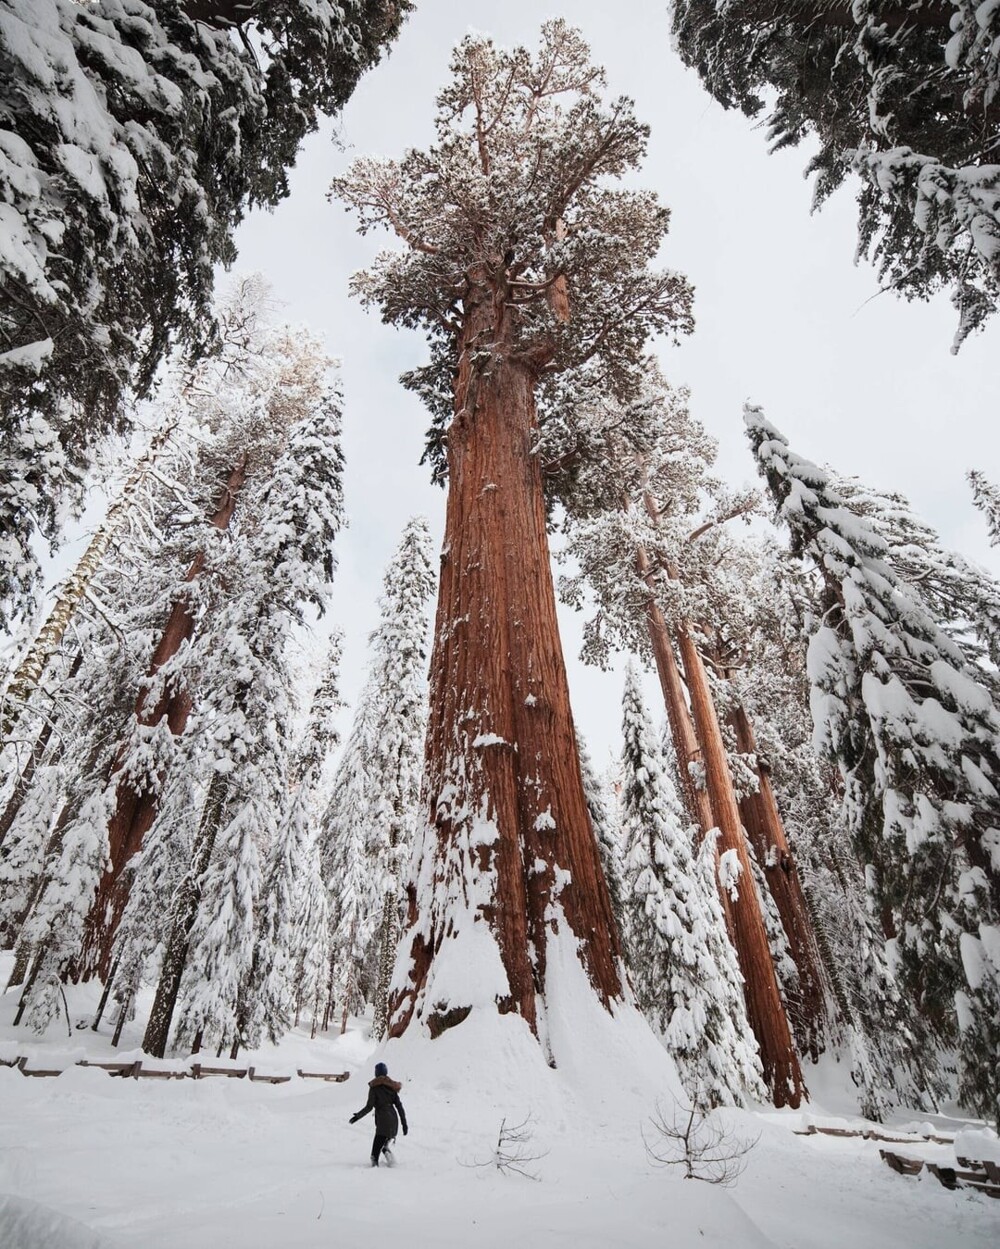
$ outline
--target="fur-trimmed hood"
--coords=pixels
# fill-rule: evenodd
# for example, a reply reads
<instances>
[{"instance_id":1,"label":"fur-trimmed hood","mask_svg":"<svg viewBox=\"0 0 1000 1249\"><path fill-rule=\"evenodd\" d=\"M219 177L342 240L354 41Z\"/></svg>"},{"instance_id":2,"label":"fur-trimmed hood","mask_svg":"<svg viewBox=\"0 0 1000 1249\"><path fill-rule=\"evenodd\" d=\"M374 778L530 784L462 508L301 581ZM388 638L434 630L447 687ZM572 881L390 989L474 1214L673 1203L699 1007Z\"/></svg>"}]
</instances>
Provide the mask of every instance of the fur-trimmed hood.
<instances>
[{"instance_id":1,"label":"fur-trimmed hood","mask_svg":"<svg viewBox=\"0 0 1000 1249\"><path fill-rule=\"evenodd\" d=\"M387 1076L379 1076L369 1081L369 1088L385 1087L397 1093L401 1090L402 1084L394 1080Z\"/></svg>"}]
</instances>

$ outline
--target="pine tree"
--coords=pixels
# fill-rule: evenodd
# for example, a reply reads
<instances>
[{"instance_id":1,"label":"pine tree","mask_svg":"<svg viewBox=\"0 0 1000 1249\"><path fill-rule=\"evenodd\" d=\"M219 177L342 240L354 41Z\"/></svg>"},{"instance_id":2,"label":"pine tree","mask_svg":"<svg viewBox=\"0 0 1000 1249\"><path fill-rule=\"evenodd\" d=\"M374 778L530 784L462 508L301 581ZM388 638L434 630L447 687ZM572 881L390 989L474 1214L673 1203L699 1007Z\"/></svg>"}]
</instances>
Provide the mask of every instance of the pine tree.
<instances>
[{"instance_id":1,"label":"pine tree","mask_svg":"<svg viewBox=\"0 0 1000 1249\"><path fill-rule=\"evenodd\" d=\"M577 732L577 740L584 791L593 832L598 848L614 916L620 935L624 938L626 934L624 915L622 847L615 824L609 812L604 788L595 773L590 755L582 736Z\"/></svg>"},{"instance_id":2,"label":"pine tree","mask_svg":"<svg viewBox=\"0 0 1000 1249\"><path fill-rule=\"evenodd\" d=\"M714 879L714 834L705 839L697 864L691 853L694 836L662 764L642 698L637 671L630 662L624 692L621 818L625 855L626 909L634 980L640 1007L660 1030L689 1094L712 1105L745 1103L747 1097L764 1099L765 1093L756 1043L747 1020L737 959L725 933L725 924Z\"/></svg>"},{"instance_id":3,"label":"pine tree","mask_svg":"<svg viewBox=\"0 0 1000 1249\"><path fill-rule=\"evenodd\" d=\"M410 856L420 812L421 765L426 717L427 605L435 584L430 555L430 539L425 520L416 517L409 522L383 577L379 625L369 637L368 675L358 700L351 731L336 776L323 832L325 873L334 901L333 961L340 987L343 1028L349 1013L359 1013L366 998L374 1003L373 1033L380 1037L386 1029L389 984L396 954L402 899L402 874Z\"/></svg>"},{"instance_id":4,"label":"pine tree","mask_svg":"<svg viewBox=\"0 0 1000 1249\"><path fill-rule=\"evenodd\" d=\"M807 169L816 175L815 198L819 204L854 173L862 178L858 197L860 250L874 259L884 284L909 298L924 298L949 285L960 317L955 348L996 308L1000 257L1000 194L993 146L998 124L998 62L995 49L1000 23L997 9L967 0L725 0L673 0L674 35L681 57L696 68L707 88L726 107L738 107L750 117L765 113L773 150L811 138L820 144Z\"/></svg>"},{"instance_id":5,"label":"pine tree","mask_svg":"<svg viewBox=\"0 0 1000 1249\"><path fill-rule=\"evenodd\" d=\"M403 874L410 858L420 816L419 804L427 702L427 608L436 583L431 560L430 535L423 518L415 518L407 524L399 546L386 571L380 603L382 621L370 640L372 653L369 679L379 710L379 728L374 748L368 787L372 797L365 856L372 872L375 896L381 898L381 917L378 944L378 968L374 999L373 1036L380 1039L387 1029L389 996L402 915Z\"/></svg>"},{"instance_id":6,"label":"pine tree","mask_svg":"<svg viewBox=\"0 0 1000 1249\"><path fill-rule=\"evenodd\" d=\"M681 276L649 269L668 222L654 196L609 185L641 161L647 136L627 100L604 101L603 78L578 33L559 20L544 24L540 52L499 50L487 37L468 36L452 57L452 83L439 95L435 145L396 161L360 160L333 186L334 193L358 213L362 232L387 226L406 248L384 254L354 282L356 292L391 322L428 331L432 362L406 379L430 406L433 424L427 452L438 479L448 478L449 496L431 678L422 842L408 886L409 966L395 988L391 1034L401 1034L415 1014L435 1035L465 1018L473 1006L519 1014L536 1030L553 924L577 935L579 952L599 999L607 1005L622 992L613 919L586 810L555 613L540 466L532 451L541 383L570 392L582 374L625 400L641 382L641 346L649 334L689 328L690 289ZM470 1001L467 975L452 1001L438 964L467 958L468 942L497 951ZM439 989L426 997L433 966Z\"/></svg>"},{"instance_id":7,"label":"pine tree","mask_svg":"<svg viewBox=\"0 0 1000 1249\"><path fill-rule=\"evenodd\" d=\"M0 520L0 604L24 598L37 573L31 535L54 536L59 497L78 484L96 438L124 419L122 401L129 391L145 394L165 354L177 343L196 356L213 345L212 291L214 267L234 260L233 234L249 205L274 205L287 194L287 175L304 136L316 128L320 114L337 112L398 31L408 0L167 0L153 4L140 0L3 0L0 4L0 106L8 136L0 169L0 199L5 203L5 227L0 256Z\"/></svg>"},{"instance_id":8,"label":"pine tree","mask_svg":"<svg viewBox=\"0 0 1000 1249\"><path fill-rule=\"evenodd\" d=\"M259 894L259 870L251 846L272 844L287 799L292 751L289 649L293 627L303 624L307 605L324 610L335 566L333 542L343 522L339 410L340 399L309 356L286 382L281 398L285 419L296 418L274 439L282 450L267 474L254 477L244 522L212 555L213 581L229 589L218 610L204 622L197 641L200 736L211 781L194 847L194 856L171 932L143 1048L163 1055L174 1010L180 998L180 1037L193 1039L200 1032L234 1040L238 1026L239 989L251 966L254 940L252 908ZM235 991L227 981L210 1000L199 990L199 969L215 966L228 950L239 970ZM254 1018L253 1004L245 1004L245 1017Z\"/></svg>"},{"instance_id":9,"label":"pine tree","mask_svg":"<svg viewBox=\"0 0 1000 1249\"><path fill-rule=\"evenodd\" d=\"M134 717L118 758L118 798L110 826L111 870L105 875L89 922L83 964L85 973L108 977L114 933L128 895L124 869L155 817L162 779L168 773L175 738L185 731L193 704L193 674L187 670L197 630L205 626L227 596L212 561L221 539L246 507L249 527L270 524L252 558L271 560L286 540L300 548L296 560L315 560L317 568L332 576L332 549L323 537L339 527L340 452L337 447L339 399L326 378L330 363L314 340L265 323L264 292L254 279L240 285L223 316L230 350L202 369L185 387L184 403L207 435L192 495L202 494L207 519L192 542L190 522L184 526L188 570L166 604L165 620L136 699ZM297 573L294 563L275 566L285 583ZM294 456L280 454L291 436L295 441ZM286 518L294 518L299 532L285 532Z\"/></svg>"},{"instance_id":10,"label":"pine tree","mask_svg":"<svg viewBox=\"0 0 1000 1249\"><path fill-rule=\"evenodd\" d=\"M330 719L342 705L339 694L339 669L342 647L341 636L336 630L330 637L322 675L313 695L305 728L297 744L290 770L292 791L265 862L255 924L256 934L252 961L240 993L235 1044L256 1048L265 1034L272 1043L278 1041L297 1017L304 998L317 1010L320 985L325 990L330 946L327 902L319 867L315 821L321 778L328 756L340 739ZM322 965L322 973L317 971L317 959Z\"/></svg>"},{"instance_id":11,"label":"pine tree","mask_svg":"<svg viewBox=\"0 0 1000 1249\"><path fill-rule=\"evenodd\" d=\"M993 959L1000 899L996 828L1000 825L998 734L1000 714L959 645L937 625L918 589L895 568L887 542L834 490L827 473L795 454L757 409L747 408L745 421L761 472L792 535L793 551L809 557L823 577L822 614L810 636L808 660L817 748L840 770L851 837L866 874L887 943L888 956L923 1018L945 1044L957 1039L962 1066L960 1093L965 1104L991 1116L997 1113L1000 1000L1000 959Z\"/></svg>"}]
</instances>

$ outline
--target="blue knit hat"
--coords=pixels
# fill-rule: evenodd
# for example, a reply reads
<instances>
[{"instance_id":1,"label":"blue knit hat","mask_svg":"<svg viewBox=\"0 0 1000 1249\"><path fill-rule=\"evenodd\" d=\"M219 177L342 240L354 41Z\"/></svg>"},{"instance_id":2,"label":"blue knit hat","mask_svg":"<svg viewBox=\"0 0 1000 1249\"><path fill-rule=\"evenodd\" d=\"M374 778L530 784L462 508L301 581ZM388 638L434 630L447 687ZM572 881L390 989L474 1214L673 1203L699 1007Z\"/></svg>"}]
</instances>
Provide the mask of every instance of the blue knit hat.
<instances>
[{"instance_id":1,"label":"blue knit hat","mask_svg":"<svg viewBox=\"0 0 1000 1249\"><path fill-rule=\"evenodd\" d=\"M375 1067L375 1077L386 1077L388 1073L387 1065L383 1062L378 1062Z\"/></svg>"}]
</instances>

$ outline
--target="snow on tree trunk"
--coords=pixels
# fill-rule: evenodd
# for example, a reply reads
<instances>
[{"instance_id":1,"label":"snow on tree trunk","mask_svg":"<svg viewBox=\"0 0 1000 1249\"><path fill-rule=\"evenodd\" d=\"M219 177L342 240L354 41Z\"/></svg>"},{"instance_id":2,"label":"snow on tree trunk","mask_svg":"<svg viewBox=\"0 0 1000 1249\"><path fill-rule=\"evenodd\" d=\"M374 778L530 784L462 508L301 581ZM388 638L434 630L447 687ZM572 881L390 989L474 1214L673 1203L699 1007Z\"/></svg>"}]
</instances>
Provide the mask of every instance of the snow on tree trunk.
<instances>
[{"instance_id":1,"label":"snow on tree trunk","mask_svg":"<svg viewBox=\"0 0 1000 1249\"><path fill-rule=\"evenodd\" d=\"M431 676L425 783L427 826L418 874L408 888L412 967L408 981L396 989L391 1035L400 1035L416 1012L434 1035L468 1013L469 1007L493 1000L501 1012L515 1011L537 1028L536 995L544 993L548 931L563 921L581 942L581 957L604 1005L621 996L620 947L583 793L551 577L540 466L531 452L536 423L534 378L528 369L498 357L490 373L474 375L471 359L478 338L496 338L493 305L482 299L473 306L462 337L454 419L448 435L449 492ZM473 1000L468 987L448 983L463 942L451 938L486 928L500 955Z\"/></svg>"},{"instance_id":2,"label":"snow on tree trunk","mask_svg":"<svg viewBox=\"0 0 1000 1249\"><path fill-rule=\"evenodd\" d=\"M125 773L118 781L116 805L109 823L110 867L103 877L85 930L80 969L85 978L95 974L105 980L110 970L115 933L128 900L128 879L124 874L125 866L138 850L157 813L159 790ZM152 727L164 721L173 735L180 736L186 727L192 704L188 690L162 687L156 700L150 706L147 687L137 697L135 715L139 727ZM148 679L152 680L191 637L194 627L194 611L190 597L184 594L174 602L151 660ZM247 479L247 459L243 454L232 467L208 524L220 532L227 529L235 513L238 497ZM184 580L193 584L205 569L205 553L197 554ZM124 749L118 768L127 756Z\"/></svg>"},{"instance_id":3,"label":"snow on tree trunk","mask_svg":"<svg viewBox=\"0 0 1000 1249\"><path fill-rule=\"evenodd\" d=\"M722 735L704 664L687 628L679 628L678 643L691 701L692 713L705 764L706 786L711 802L715 825L719 830L720 869L723 859L735 868L728 886L723 882L723 901L744 979L749 1017L760 1047L764 1078L775 1105L797 1107L807 1093L780 994L755 886Z\"/></svg>"}]
</instances>

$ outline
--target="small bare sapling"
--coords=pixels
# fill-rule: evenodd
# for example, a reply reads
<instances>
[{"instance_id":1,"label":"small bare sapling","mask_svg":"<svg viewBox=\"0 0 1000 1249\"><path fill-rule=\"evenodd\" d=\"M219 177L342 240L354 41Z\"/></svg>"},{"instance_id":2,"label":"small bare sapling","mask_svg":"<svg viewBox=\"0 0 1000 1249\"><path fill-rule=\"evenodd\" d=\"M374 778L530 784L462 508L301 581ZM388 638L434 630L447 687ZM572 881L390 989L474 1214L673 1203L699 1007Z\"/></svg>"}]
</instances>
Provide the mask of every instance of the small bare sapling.
<instances>
[{"instance_id":1,"label":"small bare sapling","mask_svg":"<svg viewBox=\"0 0 1000 1249\"><path fill-rule=\"evenodd\" d=\"M723 1123L696 1093L688 1107L675 1100L669 1115L658 1102L651 1121L652 1135L649 1139L643 1131L643 1139L648 1157L656 1165L684 1167L684 1178L697 1179L727 1187L734 1185L746 1167L749 1153L759 1141L759 1134L751 1138L740 1135Z\"/></svg>"},{"instance_id":2,"label":"small bare sapling","mask_svg":"<svg viewBox=\"0 0 1000 1249\"><path fill-rule=\"evenodd\" d=\"M504 1174L517 1174L538 1182L541 1178L532 1168L532 1164L547 1156L548 1150L538 1150L533 1143L533 1120L530 1112L520 1123L508 1124L506 1116L501 1122L496 1143L490 1155L486 1158L465 1165L481 1168L492 1167Z\"/></svg>"}]
</instances>

